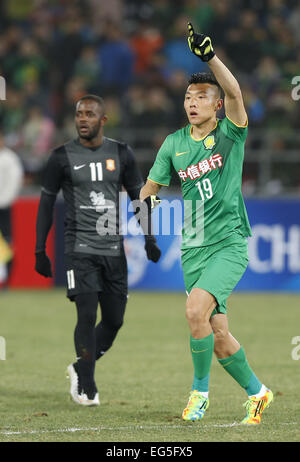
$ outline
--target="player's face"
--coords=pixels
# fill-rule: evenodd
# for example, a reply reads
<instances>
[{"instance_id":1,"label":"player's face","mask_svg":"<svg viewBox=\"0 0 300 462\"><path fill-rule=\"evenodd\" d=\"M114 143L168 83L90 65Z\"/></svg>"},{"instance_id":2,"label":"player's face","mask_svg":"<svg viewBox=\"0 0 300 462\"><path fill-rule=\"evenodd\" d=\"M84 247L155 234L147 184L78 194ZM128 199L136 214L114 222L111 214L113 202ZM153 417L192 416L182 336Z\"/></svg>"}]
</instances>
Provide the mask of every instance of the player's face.
<instances>
[{"instance_id":1,"label":"player's face","mask_svg":"<svg viewBox=\"0 0 300 462\"><path fill-rule=\"evenodd\" d=\"M78 103L76 108L75 119L76 129L80 138L87 140L91 140L95 138L99 135L101 128L104 124L106 120L106 116L103 114L101 106L95 101L91 100L85 100Z\"/></svg>"},{"instance_id":2,"label":"player's face","mask_svg":"<svg viewBox=\"0 0 300 462\"><path fill-rule=\"evenodd\" d=\"M189 122L193 125L200 125L205 122L211 119L216 117L216 113L222 106L222 100L219 98L218 89L215 85L212 85L208 83L198 83L196 84L192 84L188 87L185 95L184 106Z\"/></svg>"}]
</instances>

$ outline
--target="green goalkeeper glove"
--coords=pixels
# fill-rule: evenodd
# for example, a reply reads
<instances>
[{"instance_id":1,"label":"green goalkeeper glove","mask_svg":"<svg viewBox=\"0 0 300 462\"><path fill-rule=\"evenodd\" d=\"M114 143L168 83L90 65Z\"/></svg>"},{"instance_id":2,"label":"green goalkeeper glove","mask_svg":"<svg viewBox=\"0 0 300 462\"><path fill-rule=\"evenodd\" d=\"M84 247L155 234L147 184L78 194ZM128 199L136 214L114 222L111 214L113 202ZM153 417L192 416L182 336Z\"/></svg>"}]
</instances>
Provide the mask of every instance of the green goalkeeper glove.
<instances>
[{"instance_id":1,"label":"green goalkeeper glove","mask_svg":"<svg viewBox=\"0 0 300 462\"><path fill-rule=\"evenodd\" d=\"M188 42L190 50L198 57L203 61L207 62L212 59L215 55L212 45L210 37L209 37L204 34L199 34L195 33L192 24L188 22L188 29L189 33Z\"/></svg>"}]
</instances>

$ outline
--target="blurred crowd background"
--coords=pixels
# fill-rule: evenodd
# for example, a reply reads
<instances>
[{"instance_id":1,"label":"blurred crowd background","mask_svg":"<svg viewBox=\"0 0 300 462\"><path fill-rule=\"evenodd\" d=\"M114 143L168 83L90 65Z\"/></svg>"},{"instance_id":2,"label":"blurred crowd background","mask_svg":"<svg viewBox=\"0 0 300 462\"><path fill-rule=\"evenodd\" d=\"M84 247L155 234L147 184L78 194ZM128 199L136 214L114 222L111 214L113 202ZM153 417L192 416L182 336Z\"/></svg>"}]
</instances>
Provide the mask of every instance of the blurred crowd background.
<instances>
[{"instance_id":1,"label":"blurred crowd background","mask_svg":"<svg viewBox=\"0 0 300 462\"><path fill-rule=\"evenodd\" d=\"M247 141L243 183L244 194L269 196L291 194L300 194L300 165L299 161L300 123L300 102L292 99L292 78L300 74L300 0L151 0L0 0L0 75L5 77L7 85L7 100L0 102L0 127L7 146L19 155L25 171L24 192L39 188L41 173L52 148L76 136L74 129L74 103L85 93L94 93L104 97L108 116L105 135L127 142L133 147L145 179L164 137L187 123L182 106L188 79L191 73L208 70L208 66L189 52L187 41L187 22L191 20L195 29L211 35L216 53L234 73L241 85L249 118L249 136ZM177 188L179 183L174 175L172 187Z\"/></svg>"}]
</instances>

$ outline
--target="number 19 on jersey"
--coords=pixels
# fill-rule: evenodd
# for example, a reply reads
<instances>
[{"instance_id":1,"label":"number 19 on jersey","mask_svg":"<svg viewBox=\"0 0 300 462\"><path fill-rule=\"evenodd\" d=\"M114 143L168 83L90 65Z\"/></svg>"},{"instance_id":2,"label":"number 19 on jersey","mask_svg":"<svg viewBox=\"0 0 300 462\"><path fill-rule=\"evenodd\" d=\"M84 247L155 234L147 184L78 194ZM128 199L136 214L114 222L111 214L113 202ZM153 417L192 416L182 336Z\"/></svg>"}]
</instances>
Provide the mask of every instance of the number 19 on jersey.
<instances>
[{"instance_id":1,"label":"number 19 on jersey","mask_svg":"<svg viewBox=\"0 0 300 462\"><path fill-rule=\"evenodd\" d=\"M201 198L202 201L205 201L205 199L209 199L212 198L213 194L211 182L209 179L205 179L201 182L202 181L199 181L194 185L198 188Z\"/></svg>"}]
</instances>

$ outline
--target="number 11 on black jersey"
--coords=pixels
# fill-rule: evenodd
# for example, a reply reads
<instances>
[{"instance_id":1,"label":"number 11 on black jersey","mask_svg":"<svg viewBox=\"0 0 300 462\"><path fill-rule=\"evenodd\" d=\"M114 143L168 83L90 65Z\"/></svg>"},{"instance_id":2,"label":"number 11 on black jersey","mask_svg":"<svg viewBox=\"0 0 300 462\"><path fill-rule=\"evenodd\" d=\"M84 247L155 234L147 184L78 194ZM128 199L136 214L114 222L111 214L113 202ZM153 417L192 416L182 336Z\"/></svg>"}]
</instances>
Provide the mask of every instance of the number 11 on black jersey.
<instances>
[{"instance_id":1,"label":"number 11 on black jersey","mask_svg":"<svg viewBox=\"0 0 300 462\"><path fill-rule=\"evenodd\" d=\"M100 162L94 163L96 162L92 162L88 165L90 166L91 174L91 180L94 181L102 181L103 179L103 174L102 163Z\"/></svg>"}]
</instances>

